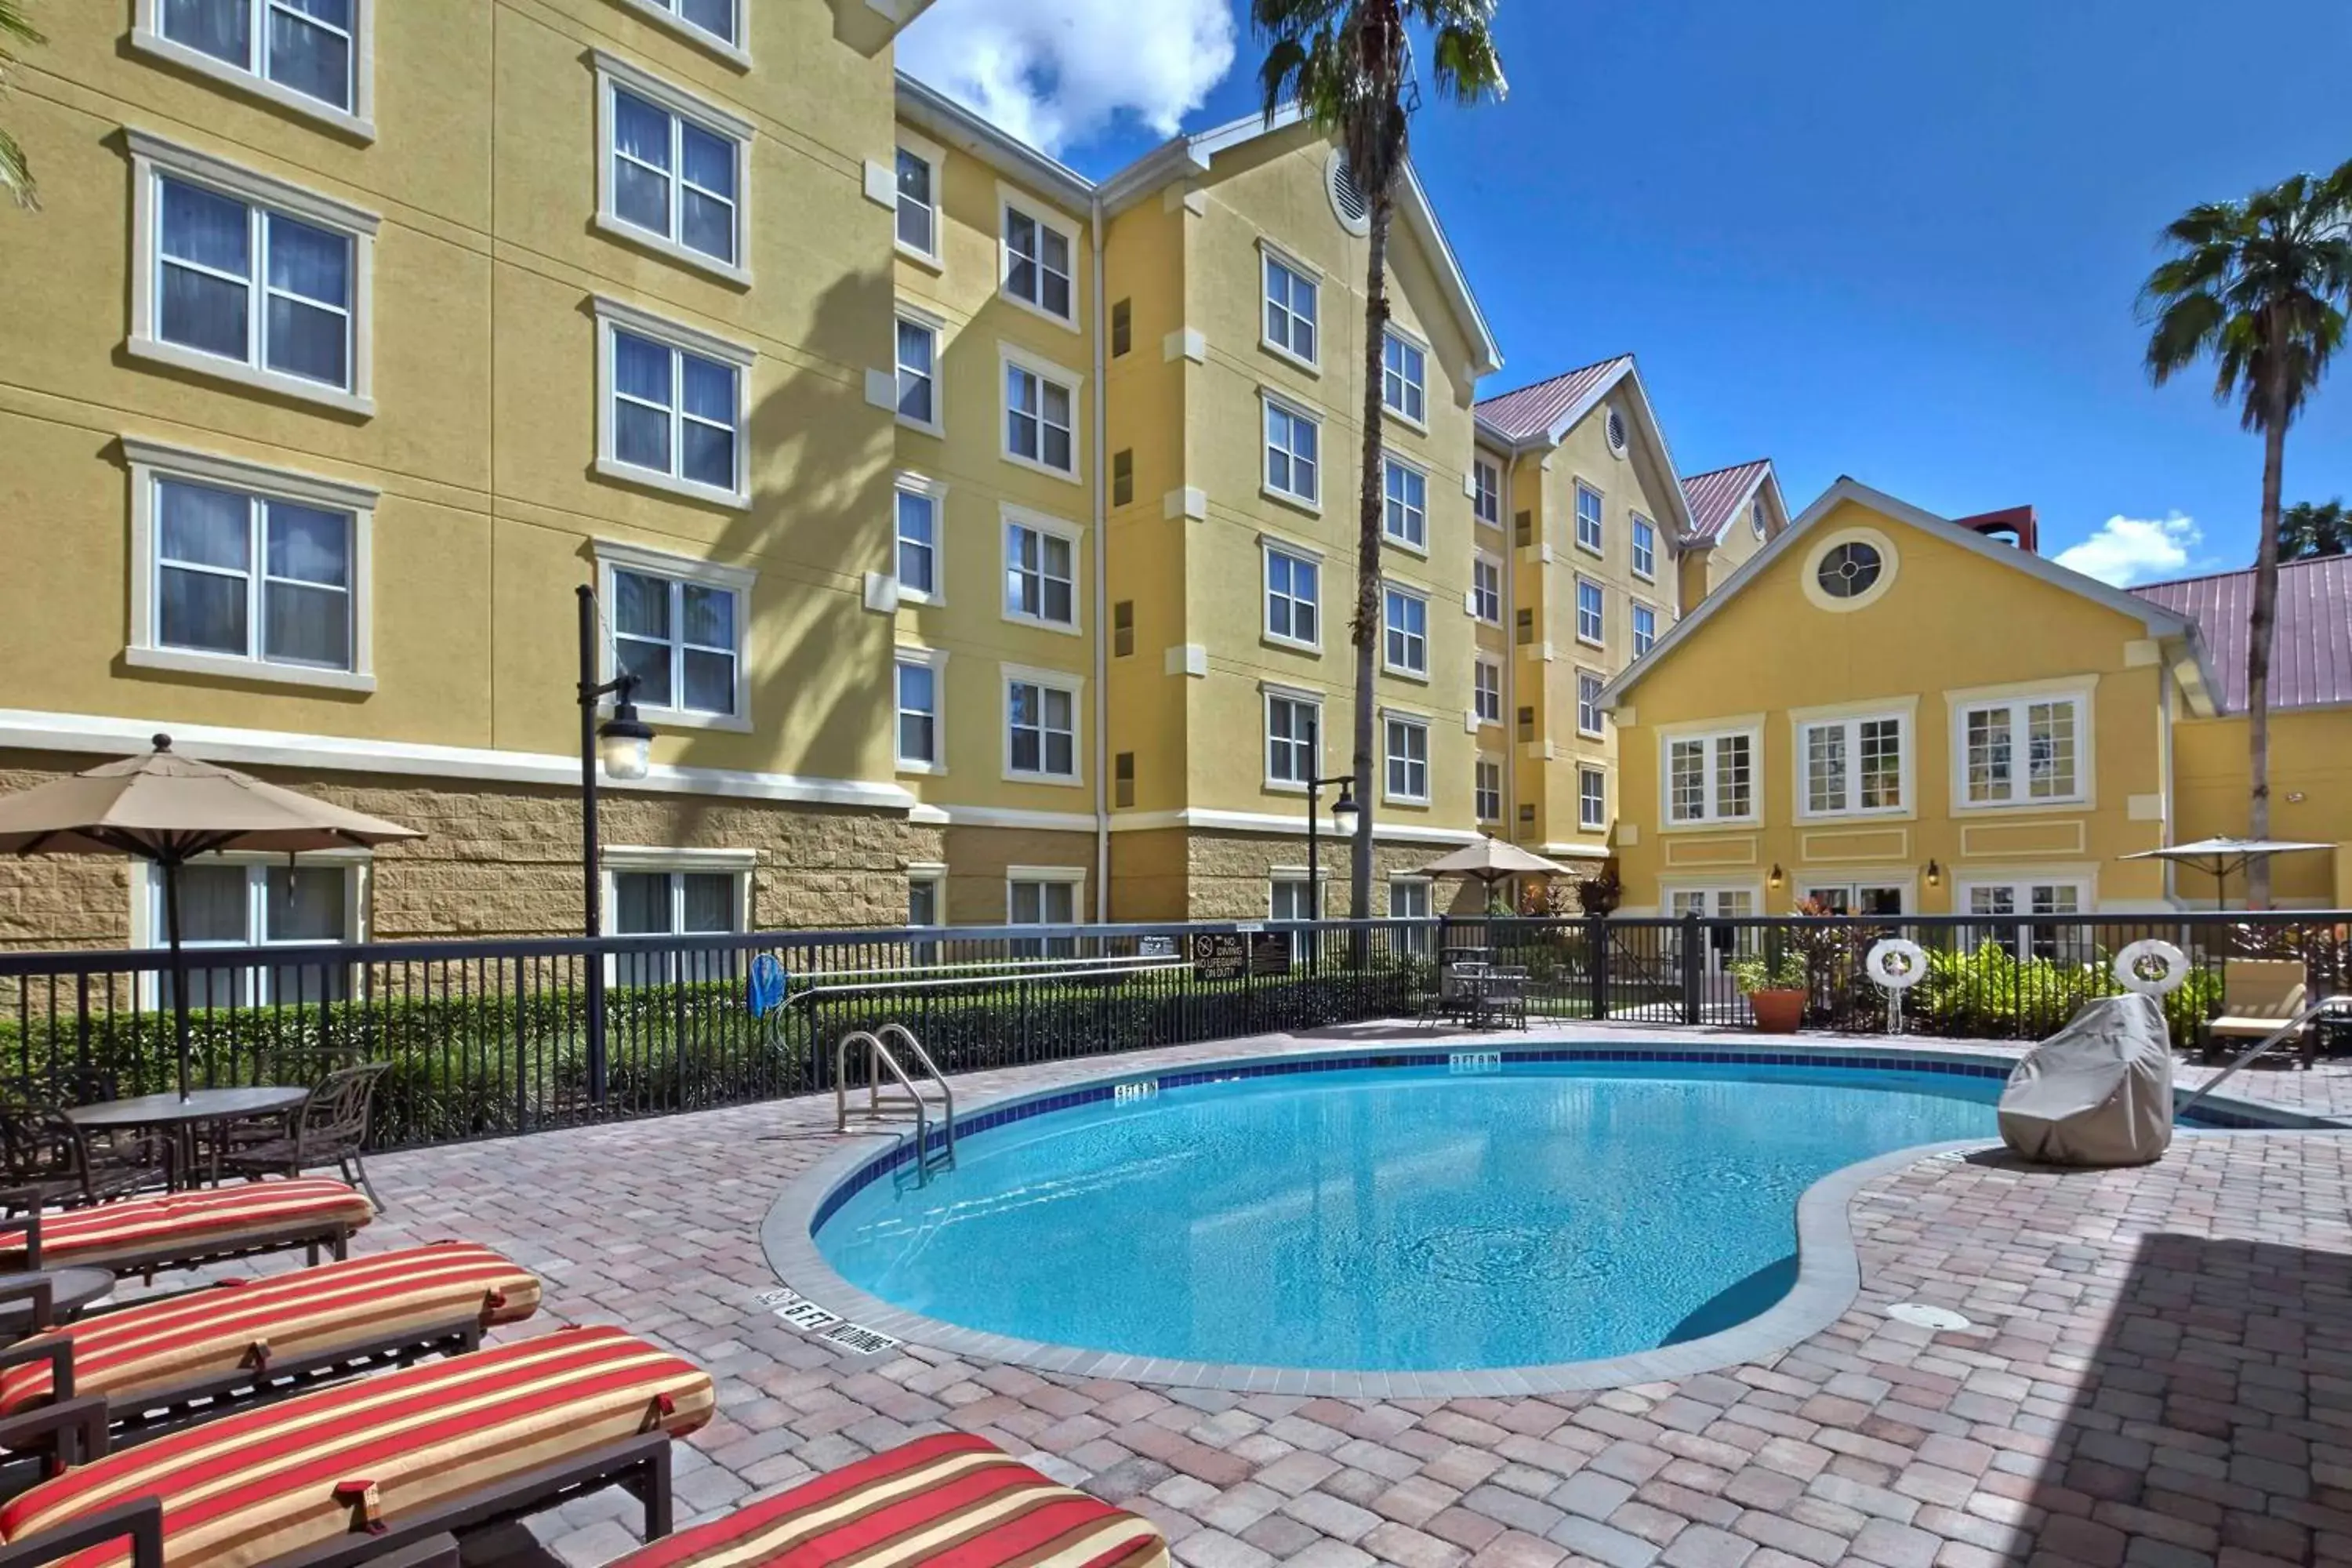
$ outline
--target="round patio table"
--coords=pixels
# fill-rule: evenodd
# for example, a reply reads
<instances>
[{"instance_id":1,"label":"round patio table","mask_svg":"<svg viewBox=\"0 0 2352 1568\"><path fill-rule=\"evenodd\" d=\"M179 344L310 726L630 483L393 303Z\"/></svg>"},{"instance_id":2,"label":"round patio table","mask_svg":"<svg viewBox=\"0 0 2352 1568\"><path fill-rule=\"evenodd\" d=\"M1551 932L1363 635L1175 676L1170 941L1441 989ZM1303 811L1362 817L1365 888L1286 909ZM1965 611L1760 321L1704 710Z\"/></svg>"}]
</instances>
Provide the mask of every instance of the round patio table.
<instances>
[{"instance_id":1,"label":"round patio table","mask_svg":"<svg viewBox=\"0 0 2352 1568\"><path fill-rule=\"evenodd\" d=\"M25 1292L22 1296L0 1301L0 1332L19 1336L31 1331L36 1314L29 1289L33 1283L46 1279L52 1289L52 1321L61 1323L74 1320L83 1309L110 1294L116 1283L112 1271L101 1268L67 1268L31 1274L13 1274L0 1277L0 1282Z\"/></svg>"},{"instance_id":2,"label":"round patio table","mask_svg":"<svg viewBox=\"0 0 2352 1568\"><path fill-rule=\"evenodd\" d=\"M164 1129L173 1134L182 1173L174 1177L175 1184L194 1185L194 1131L200 1126L288 1112L299 1107L311 1093L309 1089L288 1086L250 1086L194 1090L185 1098L169 1092L72 1107L63 1113L77 1127L91 1130Z\"/></svg>"}]
</instances>

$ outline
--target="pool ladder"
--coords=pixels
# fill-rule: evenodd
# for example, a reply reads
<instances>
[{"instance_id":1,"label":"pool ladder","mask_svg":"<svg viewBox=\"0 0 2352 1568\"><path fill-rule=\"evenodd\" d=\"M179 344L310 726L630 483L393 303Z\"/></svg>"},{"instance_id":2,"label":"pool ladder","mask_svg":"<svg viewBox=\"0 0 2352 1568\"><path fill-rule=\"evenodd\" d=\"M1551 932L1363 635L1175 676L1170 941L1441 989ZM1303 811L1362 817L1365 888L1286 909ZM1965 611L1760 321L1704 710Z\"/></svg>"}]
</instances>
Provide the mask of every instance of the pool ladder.
<instances>
[{"instance_id":1,"label":"pool ladder","mask_svg":"<svg viewBox=\"0 0 2352 1568\"><path fill-rule=\"evenodd\" d=\"M917 1185L926 1185L934 1171L952 1170L955 1157L955 1121L952 1089L929 1053L908 1026L891 1022L876 1030L856 1030L844 1036L837 1046L835 1066L836 1131L847 1132L850 1123L850 1079L848 1074L851 1047L862 1044L866 1050L866 1124L880 1124L887 1110L911 1109L915 1117L915 1178ZM921 1082L935 1087L939 1094L938 1117L942 1131L935 1147L932 1133L933 1106L923 1091ZM884 1100L883 1075L887 1072L904 1096L904 1100ZM891 1046L893 1040L899 1042L921 1076L920 1084Z\"/></svg>"}]
</instances>

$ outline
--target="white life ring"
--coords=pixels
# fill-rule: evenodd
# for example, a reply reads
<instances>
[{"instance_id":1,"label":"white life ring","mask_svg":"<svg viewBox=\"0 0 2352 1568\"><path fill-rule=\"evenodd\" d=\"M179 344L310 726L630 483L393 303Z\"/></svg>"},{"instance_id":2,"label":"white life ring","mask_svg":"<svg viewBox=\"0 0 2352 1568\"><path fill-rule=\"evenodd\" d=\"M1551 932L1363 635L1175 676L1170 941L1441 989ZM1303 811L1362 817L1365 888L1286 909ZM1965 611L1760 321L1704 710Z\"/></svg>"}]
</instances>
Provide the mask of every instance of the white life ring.
<instances>
[{"instance_id":1,"label":"white life ring","mask_svg":"<svg viewBox=\"0 0 2352 1568\"><path fill-rule=\"evenodd\" d=\"M2160 996L2173 993L2185 984L2190 970L2189 961L2177 946L2160 940L2151 939L2134 942L2116 953L2111 968L2116 981L2127 991L2145 995ZM2160 971L2154 977L2143 973L2143 965L2153 965Z\"/></svg>"},{"instance_id":2,"label":"white life ring","mask_svg":"<svg viewBox=\"0 0 2352 1568\"><path fill-rule=\"evenodd\" d=\"M1927 962L1926 952L1918 944L1906 939L1888 938L1875 942L1866 955L1865 967L1871 980L1884 988L1897 992L1906 990L1927 978Z\"/></svg>"}]
</instances>

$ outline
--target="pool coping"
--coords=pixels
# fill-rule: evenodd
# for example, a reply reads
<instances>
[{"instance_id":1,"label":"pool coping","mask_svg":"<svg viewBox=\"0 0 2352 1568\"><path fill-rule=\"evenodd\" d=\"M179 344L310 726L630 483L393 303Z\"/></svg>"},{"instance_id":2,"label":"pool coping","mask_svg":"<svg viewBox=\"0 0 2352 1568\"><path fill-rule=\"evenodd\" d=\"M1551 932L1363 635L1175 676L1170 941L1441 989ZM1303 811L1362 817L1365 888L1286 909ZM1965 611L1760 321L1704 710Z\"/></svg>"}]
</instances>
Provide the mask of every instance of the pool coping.
<instances>
[{"instance_id":1,"label":"pool coping","mask_svg":"<svg viewBox=\"0 0 2352 1568\"><path fill-rule=\"evenodd\" d=\"M760 1241L770 1264L786 1288L850 1323L955 1355L1076 1376L1171 1386L1369 1399L1509 1397L1633 1386L1768 1360L1833 1325L1862 1292L1860 1257L1850 1215L1851 1201L1871 1182L1927 1161L2003 1148L1999 1141L1973 1139L1916 1145L1876 1155L1826 1174L1805 1190L1797 1205L1798 1278L1788 1292L1766 1311L1711 1335L1618 1356L1504 1368L1417 1372L1282 1367L1151 1357L1025 1340L972 1329L905 1310L861 1290L833 1269L814 1242L814 1230L854 1192L908 1160L912 1139L894 1127L881 1146L866 1140L831 1154L785 1187L763 1221ZM1370 1058L1449 1057L1469 1051L1594 1060L1677 1059L1705 1063L1793 1057L1880 1062L2004 1078L2019 1059L2014 1054L1962 1045L1889 1046L1875 1038L1832 1043L1817 1037L1750 1035L1740 1038L1629 1044L1435 1036L1423 1042L1305 1044L1234 1055L1136 1062L1118 1071L1118 1057L1098 1058L1110 1070L1066 1082L979 1095L957 1110L959 1135L973 1121L1000 1125L1018 1108L1041 1115L1078 1104L1114 1100L1118 1087L1177 1078L1184 1087L1277 1068L1284 1073L1334 1069L1318 1065ZM2177 1130L2178 1137L2233 1137L2242 1131L2324 1131L2341 1125L2322 1118L2218 1096L2210 1101L2247 1125Z\"/></svg>"}]
</instances>

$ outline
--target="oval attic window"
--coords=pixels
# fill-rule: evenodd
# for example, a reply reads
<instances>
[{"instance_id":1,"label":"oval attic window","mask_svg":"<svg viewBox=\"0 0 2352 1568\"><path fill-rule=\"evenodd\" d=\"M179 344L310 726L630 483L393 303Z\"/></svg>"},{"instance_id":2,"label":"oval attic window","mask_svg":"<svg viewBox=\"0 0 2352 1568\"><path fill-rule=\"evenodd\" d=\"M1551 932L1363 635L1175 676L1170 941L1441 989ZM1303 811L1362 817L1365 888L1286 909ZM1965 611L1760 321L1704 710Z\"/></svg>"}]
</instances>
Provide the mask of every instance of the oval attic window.
<instances>
[{"instance_id":1,"label":"oval attic window","mask_svg":"<svg viewBox=\"0 0 2352 1568\"><path fill-rule=\"evenodd\" d=\"M1817 583L1831 598L1848 600L1863 595L1879 580L1885 564L1876 547L1860 541L1849 541L1834 547L1822 557L1816 570Z\"/></svg>"},{"instance_id":2,"label":"oval attic window","mask_svg":"<svg viewBox=\"0 0 2352 1568\"><path fill-rule=\"evenodd\" d=\"M1328 193L1335 212L1342 225L1351 233L1360 235L1368 232L1370 209L1368 196L1357 182L1342 150L1334 149L1328 166Z\"/></svg>"},{"instance_id":3,"label":"oval attic window","mask_svg":"<svg viewBox=\"0 0 2352 1568\"><path fill-rule=\"evenodd\" d=\"M1625 419L1620 412L1612 408L1607 412L1604 427L1605 437L1609 449L1615 456L1623 457L1629 446L1629 433Z\"/></svg>"}]
</instances>

